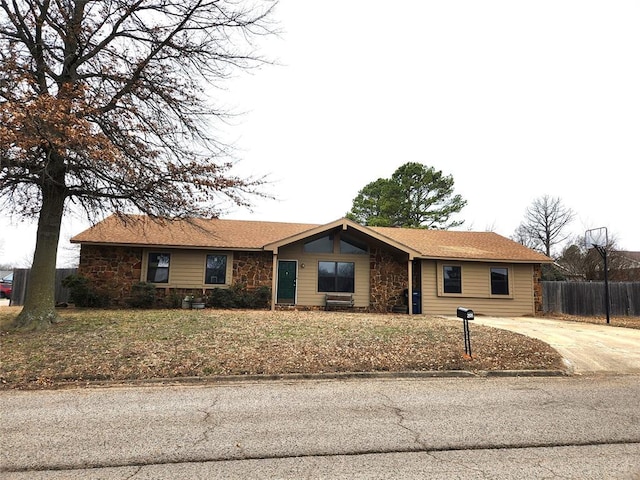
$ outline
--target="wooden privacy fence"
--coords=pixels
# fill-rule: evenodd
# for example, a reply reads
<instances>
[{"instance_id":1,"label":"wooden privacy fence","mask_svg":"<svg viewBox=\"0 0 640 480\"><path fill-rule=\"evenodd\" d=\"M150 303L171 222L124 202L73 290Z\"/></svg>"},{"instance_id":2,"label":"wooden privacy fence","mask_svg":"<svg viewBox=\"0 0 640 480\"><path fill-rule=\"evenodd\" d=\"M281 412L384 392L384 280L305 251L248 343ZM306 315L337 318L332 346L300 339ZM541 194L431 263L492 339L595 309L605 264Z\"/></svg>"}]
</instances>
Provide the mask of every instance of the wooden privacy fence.
<instances>
[{"instance_id":1,"label":"wooden privacy fence","mask_svg":"<svg viewBox=\"0 0 640 480\"><path fill-rule=\"evenodd\" d=\"M546 314L550 312L589 316L606 315L605 294L605 282L563 282L543 281L543 309ZM609 282L609 293L611 309L611 315L626 316L640 316L640 282Z\"/></svg>"},{"instance_id":2,"label":"wooden privacy fence","mask_svg":"<svg viewBox=\"0 0 640 480\"><path fill-rule=\"evenodd\" d=\"M14 269L13 277L12 294L10 304L15 306L24 305L24 302L29 281L30 269ZM69 300L69 294L68 290L62 286L62 280L66 277L77 273L77 269L73 268L69 268L67 269L56 269L55 288L55 300L56 304L70 301Z\"/></svg>"}]
</instances>

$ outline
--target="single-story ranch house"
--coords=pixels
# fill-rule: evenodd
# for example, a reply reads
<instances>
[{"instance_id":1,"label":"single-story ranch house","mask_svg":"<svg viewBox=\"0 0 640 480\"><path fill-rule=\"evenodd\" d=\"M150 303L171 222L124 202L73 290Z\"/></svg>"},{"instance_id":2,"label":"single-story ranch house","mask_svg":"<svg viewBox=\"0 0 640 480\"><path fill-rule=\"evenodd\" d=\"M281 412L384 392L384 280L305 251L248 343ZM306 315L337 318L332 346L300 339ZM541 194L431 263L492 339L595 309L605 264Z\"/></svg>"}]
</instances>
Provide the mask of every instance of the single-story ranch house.
<instances>
[{"instance_id":1,"label":"single-story ranch house","mask_svg":"<svg viewBox=\"0 0 640 480\"><path fill-rule=\"evenodd\" d=\"M79 274L89 279L95 289L107 294L115 305L124 305L133 285L141 281L155 283L159 295L225 288L240 282L250 289L268 285L272 292L271 309L324 309L328 300L341 299L355 310L380 312L403 311L414 313L455 315L457 306L471 308L476 314L495 315L534 315L542 309L540 278L542 264L552 262L550 258L494 233L363 226L344 218L324 225L214 219L202 219L155 221L143 216L122 217L113 215L71 239L81 245Z\"/></svg>"}]
</instances>

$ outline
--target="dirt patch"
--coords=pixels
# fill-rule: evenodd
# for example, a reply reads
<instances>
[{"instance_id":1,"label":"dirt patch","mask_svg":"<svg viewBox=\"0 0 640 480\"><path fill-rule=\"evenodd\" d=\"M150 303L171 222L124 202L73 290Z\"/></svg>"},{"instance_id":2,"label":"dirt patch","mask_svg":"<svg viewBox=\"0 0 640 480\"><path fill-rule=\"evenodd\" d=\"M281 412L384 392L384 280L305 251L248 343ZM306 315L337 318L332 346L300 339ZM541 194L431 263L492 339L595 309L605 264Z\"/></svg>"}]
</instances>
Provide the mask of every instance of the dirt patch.
<instances>
[{"instance_id":1,"label":"dirt patch","mask_svg":"<svg viewBox=\"0 0 640 480\"><path fill-rule=\"evenodd\" d=\"M70 309L60 312L64 321L45 331L32 333L4 332L1 337L0 380L2 388L48 388L71 384L83 385L95 381L125 381L180 377L202 377L216 375L238 375L347 372L405 371L563 369L562 361L557 352L543 342L510 332L471 324L471 339L474 356L471 360L464 355L463 330L461 321L425 316L390 315L332 312L298 312L191 310L90 310ZM20 310L12 307L0 310L0 325L5 324Z\"/></svg>"}]
</instances>

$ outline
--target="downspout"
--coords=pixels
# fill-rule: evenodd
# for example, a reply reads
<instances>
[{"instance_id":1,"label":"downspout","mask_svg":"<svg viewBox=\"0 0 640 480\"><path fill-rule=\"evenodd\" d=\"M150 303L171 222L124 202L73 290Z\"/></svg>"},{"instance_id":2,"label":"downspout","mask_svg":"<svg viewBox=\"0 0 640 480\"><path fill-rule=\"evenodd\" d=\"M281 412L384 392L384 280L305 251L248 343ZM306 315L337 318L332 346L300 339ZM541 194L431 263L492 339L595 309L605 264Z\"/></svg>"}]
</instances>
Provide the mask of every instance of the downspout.
<instances>
[{"instance_id":1,"label":"downspout","mask_svg":"<svg viewBox=\"0 0 640 480\"><path fill-rule=\"evenodd\" d=\"M408 293L407 297L408 307L408 311L409 315L413 315L413 295L412 278L413 274L412 261L414 261L409 254L408 267Z\"/></svg>"},{"instance_id":2,"label":"downspout","mask_svg":"<svg viewBox=\"0 0 640 480\"><path fill-rule=\"evenodd\" d=\"M271 307L272 312L275 310L277 290L277 275L278 255L277 250L274 250L272 260L273 258L272 273L272 290Z\"/></svg>"}]
</instances>

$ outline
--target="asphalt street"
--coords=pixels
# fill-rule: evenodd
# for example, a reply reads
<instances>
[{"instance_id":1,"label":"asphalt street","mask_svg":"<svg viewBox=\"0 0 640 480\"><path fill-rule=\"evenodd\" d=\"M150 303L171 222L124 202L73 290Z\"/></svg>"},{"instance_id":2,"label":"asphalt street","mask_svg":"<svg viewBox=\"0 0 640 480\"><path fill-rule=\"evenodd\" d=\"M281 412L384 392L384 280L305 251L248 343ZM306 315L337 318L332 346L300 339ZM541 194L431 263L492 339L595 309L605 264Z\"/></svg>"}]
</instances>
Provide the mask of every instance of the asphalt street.
<instances>
[{"instance_id":1,"label":"asphalt street","mask_svg":"<svg viewBox=\"0 0 640 480\"><path fill-rule=\"evenodd\" d=\"M568 377L380 379L284 382L246 382L199 386L127 387L42 391L0 392L2 454L0 467L4 478L106 478L466 478L640 478L640 377L636 375L600 375Z\"/></svg>"}]
</instances>

